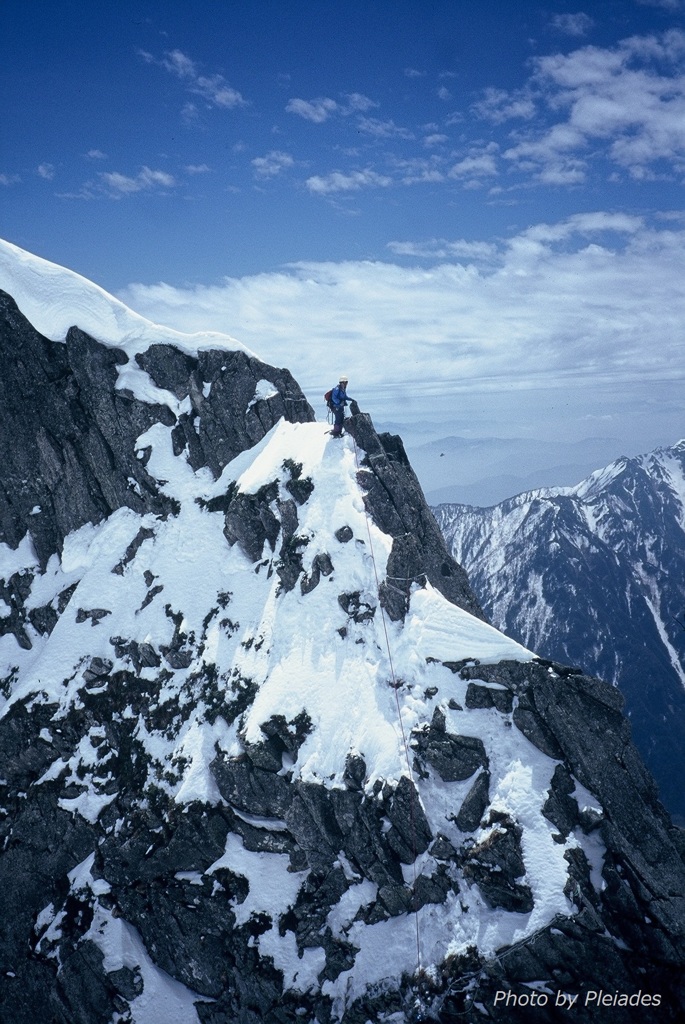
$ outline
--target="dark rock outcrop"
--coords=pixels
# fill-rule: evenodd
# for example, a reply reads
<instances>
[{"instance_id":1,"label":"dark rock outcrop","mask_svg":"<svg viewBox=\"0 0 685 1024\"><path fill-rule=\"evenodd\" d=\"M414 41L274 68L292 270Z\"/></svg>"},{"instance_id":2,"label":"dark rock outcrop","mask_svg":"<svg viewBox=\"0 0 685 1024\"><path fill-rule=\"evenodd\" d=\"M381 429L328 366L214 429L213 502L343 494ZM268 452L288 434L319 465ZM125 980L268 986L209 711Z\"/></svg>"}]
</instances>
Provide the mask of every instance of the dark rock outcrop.
<instances>
[{"instance_id":1,"label":"dark rock outcrop","mask_svg":"<svg viewBox=\"0 0 685 1024\"><path fill-rule=\"evenodd\" d=\"M193 358L168 345L155 345L135 358L154 384L181 400L189 398L192 412L176 414L166 405L152 405L136 398L129 390L117 388L118 369L129 361L124 351L102 345L74 326L60 345L41 336L22 315L11 297L2 291L0 296L0 405L4 422L0 440L0 540L15 548L28 531L42 567L61 546L65 536L87 522L97 523L120 507L163 515L174 511L174 502L162 493L135 450L135 440L156 422L171 426L177 453L186 449L192 467L208 466L217 476L230 460L259 441L280 418L304 422L314 420L314 413L289 371L272 368L241 352L206 351ZM270 397L254 401L259 380L268 380L274 387Z\"/></svg>"},{"instance_id":2,"label":"dark rock outcrop","mask_svg":"<svg viewBox=\"0 0 685 1024\"><path fill-rule=\"evenodd\" d=\"M497 994L564 991L579 997L572 1019L614 1024L623 1018L586 1000L593 991L660 994L660 1006L642 1003L640 1022L676 1021L685 1000L685 844L658 801L655 786L634 749L617 691L578 670L545 661L449 661L421 657L413 685L387 670L391 652L380 647L386 625L400 636L413 588L427 583L482 621L482 613L460 566L449 557L398 438L376 434L369 417L357 411L347 425L359 449L357 504L388 537L387 575L377 592L354 560L372 560L357 519L337 528L311 557L316 531L303 532L303 521L318 492L293 453L253 494L231 483L223 494L191 502L197 522L210 520L221 548L216 591L189 625L198 593L178 591L176 569L164 578L158 526L177 526L178 505L136 454L136 439L157 422L168 428L176 455L214 474L264 436L279 417L303 423L314 416L289 374L238 353L208 352L192 357L161 344L138 356L139 368L187 410L145 403L116 388L117 370L128 357L73 328L63 346L40 337L6 298L2 338L8 367L0 397L8 426L0 452L0 525L11 548L29 532L43 568L73 529L125 507L141 516L99 576L135 599L118 621L101 583L89 595L32 570L13 573L2 585L2 631L35 675L16 665L0 683L10 702L0 716L0 922L0 1013L11 1024L129 1021L152 976L184 984L201 1024L356 1024L387 1020L408 1024L424 1011L440 1022L514 1019ZM318 732L335 693L296 691L299 656L287 664L288 711L279 704L248 720L268 684L273 625L281 606L292 631L298 614L326 606L330 636L296 635L316 664L352 652L348 662L383 711L383 737L369 734L359 708L341 708L331 733L357 714L363 744ZM530 797L536 824L563 868L552 921L529 853L526 814L502 809L505 778L527 761L546 780ZM488 929L510 914L502 934L525 937L485 953L462 942L459 953L394 971L392 946L447 949L452 933L479 936L479 915L488 915ZM31 645L54 635L66 613L65 632L79 631L72 664L40 663ZM121 926L135 928L138 964L106 959L102 936ZM389 966L382 983L366 986L354 977L368 941L377 961L386 943ZM338 774L330 774L326 744L342 748ZM246 591L249 628L237 622L240 590ZM253 581L269 596L267 606L251 606ZM546 922L532 931L526 925L537 909ZM353 566L344 585L337 578L344 561ZM154 628L134 629L154 609ZM551 1008L540 1006L538 1020L556 1020ZM505 770L499 763L503 748L514 751ZM232 654L222 667L217 652L224 644ZM262 904L260 886L277 890ZM229 555L238 569L225 581ZM32 600L34 580L46 591Z\"/></svg>"},{"instance_id":3,"label":"dark rock outcrop","mask_svg":"<svg viewBox=\"0 0 685 1024\"><path fill-rule=\"evenodd\" d=\"M685 742L685 519L683 515L682 479L685 472L685 439L675 445L633 458L621 458L573 488L547 488L518 495L487 509L447 503L432 510L454 556L464 566L488 616L496 626L542 656L572 664L581 663L585 670L618 686L625 698L636 744L657 782L665 805L681 826L685 824L685 788L681 783Z\"/></svg>"},{"instance_id":4,"label":"dark rock outcrop","mask_svg":"<svg viewBox=\"0 0 685 1024\"><path fill-rule=\"evenodd\" d=\"M447 552L441 533L426 503L419 483L410 465L400 437L388 434L377 434L368 414L359 412L356 403L352 403L353 416L346 420L346 429L365 454L360 464L359 481L366 493L365 502L370 515L381 530L393 538L393 544L387 567L387 576L380 589L381 602L392 620L402 619L406 613L412 584L428 581L449 600L480 618L485 617L463 569Z\"/></svg>"},{"instance_id":5,"label":"dark rock outcrop","mask_svg":"<svg viewBox=\"0 0 685 1024\"><path fill-rule=\"evenodd\" d=\"M252 938L273 927L293 934L299 948L325 950L322 978L334 978L354 964L356 949L326 931L327 916L352 885L366 879L376 885L376 896L359 911L368 926L441 903L467 885L478 887L488 906L526 915L533 907L521 847L521 824L487 809L487 772L481 770L459 814L465 837L460 848L430 830L422 811L420 794L407 777L364 794L364 759L350 758L348 788L330 790L321 785L293 781L281 772L280 751L296 752L308 734L308 721L274 720L265 727L265 745L248 747L240 757L217 757L212 770L228 807L175 807L159 793L155 806L138 806L135 771L126 789L122 772L113 802L94 824L59 808L66 791L62 781L37 783L55 755L50 743L29 743L37 728L50 729L63 759L68 759L81 735L80 712L74 709L54 733L53 706L30 710L20 702L0 722L0 774L4 781L4 847L0 862L0 911L13 924L0 944L0 968L10 983L1 987L0 1007L8 1020L27 1020L22 1001L59 1021L99 1020L107 1008L127 1005L140 988L141 977L103 970L101 951L85 938L96 904L94 892L70 890L66 874L93 853L92 877L105 886L99 903L137 928L154 963L200 996L217 1002L197 1005L201 1019L220 1021L295 1021L303 1009L321 1020L333 1020L330 1003L320 995L283 993L280 975L257 957ZM590 866L578 847L570 875L569 894L578 909L490 960L448 960L421 991L437 1020L449 1024L455 1011L472 1023L484 1018L479 1003L496 1022L510 1019L495 998L503 989L525 994L530 984L546 978L546 990L578 994L574 1020L614 1022L614 1011L585 1003L596 991L661 994L660 1007L641 1006L641 1021L676 1020L685 994L682 984L685 937L683 842L657 801L654 785L636 755L613 688L579 673L560 675L551 663L481 665L482 682L503 686L515 701L524 697L558 739L561 754L544 812L560 833L597 831L605 847L601 891L590 880ZM233 832L249 851L287 855L292 871L309 873L291 910L276 922L255 917L239 925L234 915L249 893L247 880L227 869L213 868ZM439 713L427 733L414 735L418 755L439 777L448 774L441 746L450 736ZM400 868L428 849L438 869L408 885ZM594 820L573 792L572 776L593 789L605 812ZM90 723L112 714L111 696L101 693L87 698ZM371 997L350 1008L343 1020L356 1021L355 1013L389 1012L395 997L391 993L373 1011ZM48 902L63 923L53 936L36 922ZM107 665L98 661L88 672L107 673ZM121 696L121 707L132 695L133 680ZM110 733L109 744L125 740Z\"/></svg>"}]
</instances>

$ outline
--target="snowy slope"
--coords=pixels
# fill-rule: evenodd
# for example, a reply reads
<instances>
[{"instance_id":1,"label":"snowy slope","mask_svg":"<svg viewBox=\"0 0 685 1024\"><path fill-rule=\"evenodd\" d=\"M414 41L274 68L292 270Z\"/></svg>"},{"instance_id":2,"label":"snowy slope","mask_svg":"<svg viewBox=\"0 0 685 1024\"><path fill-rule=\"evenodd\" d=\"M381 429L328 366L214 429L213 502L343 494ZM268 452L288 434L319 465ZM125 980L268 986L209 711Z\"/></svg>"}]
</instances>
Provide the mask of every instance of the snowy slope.
<instances>
[{"instance_id":1,"label":"snowy slope","mask_svg":"<svg viewBox=\"0 0 685 1024\"><path fill-rule=\"evenodd\" d=\"M12 295L20 309L38 331L53 341L63 341L70 326L77 325L104 345L120 347L130 355L145 350L150 344L171 343L183 351L193 354L204 348L235 349L250 352L243 344L229 336L210 331L188 335L157 325L136 313L94 283L74 272L36 256L0 238L0 288Z\"/></svg>"},{"instance_id":2,"label":"snowy slope","mask_svg":"<svg viewBox=\"0 0 685 1024\"><path fill-rule=\"evenodd\" d=\"M366 764L365 788L370 794L377 780L394 785L411 770L401 738L429 725L436 707L445 709L450 733L482 739L490 765L491 806L523 825L526 878L536 901L530 915L488 908L476 890L422 912L426 965L476 944L486 954L574 910L564 892L569 870L563 854L586 839L574 834L561 846L553 841L554 826L541 814L556 763L515 731L503 742L501 715L496 709L450 710L450 702L463 706L467 685L441 663L467 661L492 664L508 658L528 663L533 656L517 643L447 601L429 586L415 591L405 623L350 620L337 601L340 593L359 593L360 602L377 609L376 571L383 577L391 542L367 519L357 478L357 457L352 439L334 442L323 425L279 423L257 448L236 459L215 482L206 471L193 474L183 457L172 454L169 428L157 427L140 437L140 447L153 447L148 468L182 505L178 516L163 523L122 510L97 528L84 526L34 581L26 607L44 605L74 583L78 585L50 638L33 637L33 650L21 652L12 636L4 636L4 678L21 665L9 706L28 697L50 705L55 724L81 700L85 671L97 657L111 663L110 676L131 669L131 654L115 655L111 638L114 629L131 645L150 645L156 653L172 646L177 627L185 634L183 668L170 668L147 715L172 703L180 712L170 728L156 730L142 719L132 733L148 757L148 784L163 789L178 803L222 801L210 767L218 750L237 757L245 745L263 740L261 726L278 714L292 721L305 711L313 726L288 769L291 778L341 788L350 752L361 754ZM270 549L256 568L237 545L229 547L223 535L223 514L207 511L206 503L225 492L231 482L248 495L276 479L286 498L284 461L296 455L317 496L304 505L298 535L306 544L302 570L309 575L316 557L328 552L335 569L312 593L283 592ZM360 948L351 978L344 975L326 990L335 998L358 996L364 986L415 968L415 925L410 915L370 927L352 923L358 909L375 895L371 882L359 880L332 913L336 930ZM291 906L307 874L288 875L286 856L247 855L240 840L231 836L221 864L249 878L253 894L242 906L238 921L265 912L275 921ZM93 822L116 797L105 762L96 759L104 723L95 723L68 760L57 760L43 777L86 787L75 797L60 799L60 806ZM422 800L431 828L457 844L465 838L451 820L474 780L448 785L437 778L423 787ZM251 707L229 727L222 716L208 722L200 682L210 669L228 695L238 680L250 679L258 689ZM290 937L279 939L274 925L258 942L296 989L313 985L325 961L312 953L306 970ZM150 532L132 559L125 553L142 528ZM158 664L139 669L140 679L160 677ZM341 544L334 536L347 525L355 539ZM417 870L432 874L436 861L424 856ZM401 673L399 709L392 685L393 672ZM389 941L396 952L391 966L383 953ZM265 886L264 873L279 883Z\"/></svg>"},{"instance_id":3,"label":"snowy slope","mask_svg":"<svg viewBox=\"0 0 685 1024\"><path fill-rule=\"evenodd\" d=\"M170 344L191 355L206 349L237 350L252 354L246 346L229 336L210 331L187 335L155 324L131 310L101 288L74 272L36 256L0 238L0 289L11 295L25 316L41 334L53 341L63 342L71 325L76 325L103 345L116 347L128 354L129 360L120 370L117 387L126 388L143 401L165 403L175 412L179 412L179 403L172 395L154 386L147 375L135 363L134 356L156 344Z\"/></svg>"},{"instance_id":4,"label":"snowy slope","mask_svg":"<svg viewBox=\"0 0 685 1024\"><path fill-rule=\"evenodd\" d=\"M580 664L618 686L626 696L636 741L660 784L668 807L685 820L682 780L685 737L685 632L682 621L685 597L685 440L673 446L631 459L621 458L573 487L547 488L522 494L489 509L444 504L434 511L454 556L463 563L493 622L546 656Z\"/></svg>"},{"instance_id":5,"label":"snowy slope","mask_svg":"<svg viewBox=\"0 0 685 1024\"><path fill-rule=\"evenodd\" d=\"M503 949L530 939L536 943L536 965L511 974L526 983L553 985L557 945L581 929L587 953L561 953L578 985L609 961L617 985L632 969L615 894L621 857L641 865L636 900L649 892L654 948L661 950L682 868L642 767L632 761L629 779L619 761L633 756L611 688L547 662L444 596L462 585L444 547L433 550L427 509L415 486L398 438L379 438L365 414L355 414L343 440L333 440L324 424L281 418L213 473L194 445L217 410L203 401L227 375L247 373L234 419L247 421L279 394L274 371L217 366L211 381L167 347L148 373L133 357L179 340L148 324L83 280L5 245L0 287L11 288L42 332L60 342L70 319L129 356L117 383L158 409L110 472L143 462L154 507L129 499L57 539L51 557L36 558L30 525L18 545L0 544L0 841L0 913L15 924L0 942L0 968L12 982L0 996L0 1009L18 1021L23 1012L60 1021L129 1020L136 1024L348 1022L364 1019L409 1022L421 998L438 1010L462 986L470 1019L479 1019L482 993L496 985ZM646 835L659 845L658 867L640 845ZM207 339L179 341L188 357ZM653 956L648 936L640 957Z\"/></svg>"}]
</instances>

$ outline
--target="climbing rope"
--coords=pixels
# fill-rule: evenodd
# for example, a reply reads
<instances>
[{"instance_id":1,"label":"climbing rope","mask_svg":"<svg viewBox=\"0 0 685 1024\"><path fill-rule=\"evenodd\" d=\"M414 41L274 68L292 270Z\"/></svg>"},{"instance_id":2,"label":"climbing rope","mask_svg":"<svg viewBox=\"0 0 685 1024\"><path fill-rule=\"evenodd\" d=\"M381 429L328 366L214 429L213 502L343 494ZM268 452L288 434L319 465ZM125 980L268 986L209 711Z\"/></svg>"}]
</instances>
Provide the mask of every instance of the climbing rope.
<instances>
[{"instance_id":1,"label":"climbing rope","mask_svg":"<svg viewBox=\"0 0 685 1024\"><path fill-rule=\"evenodd\" d=\"M396 677L392 655L386 618L381 599L380 582L372 537L369 512L364 502L364 509L369 545L373 568L390 671L397 709L397 714L410 784L410 824L412 843L412 865L414 912L415 919L417 966L417 977L419 984L423 973L421 947L418 897L416 889L417 877L416 861L417 857L416 846L415 811L414 807L416 788L411 764L409 746L402 718L399 696L399 685ZM356 466L360 472L358 448L355 437L351 435L353 440ZM424 1020L421 997L419 997L417 1020ZM411 578L387 577L390 579L407 581ZM381 458L378 454L369 458Z\"/></svg>"}]
</instances>

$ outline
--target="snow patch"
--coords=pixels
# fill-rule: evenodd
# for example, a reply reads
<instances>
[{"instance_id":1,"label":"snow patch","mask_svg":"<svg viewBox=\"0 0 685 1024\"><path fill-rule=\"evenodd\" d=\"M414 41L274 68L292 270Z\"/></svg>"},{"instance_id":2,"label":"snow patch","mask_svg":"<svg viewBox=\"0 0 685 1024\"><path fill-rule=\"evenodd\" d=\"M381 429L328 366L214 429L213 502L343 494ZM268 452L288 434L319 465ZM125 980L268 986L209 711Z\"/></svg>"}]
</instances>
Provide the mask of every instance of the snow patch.
<instances>
[{"instance_id":1,"label":"snow patch","mask_svg":"<svg viewBox=\"0 0 685 1024\"><path fill-rule=\"evenodd\" d=\"M247 408L248 410L261 401L266 401L275 396L279 393L272 383L265 379L260 379L256 385L254 396L250 401Z\"/></svg>"},{"instance_id":2,"label":"snow patch","mask_svg":"<svg viewBox=\"0 0 685 1024\"><path fill-rule=\"evenodd\" d=\"M0 543L0 579L6 583L15 573L20 573L40 566L30 534L27 532L17 548L13 549L5 543Z\"/></svg>"}]
</instances>

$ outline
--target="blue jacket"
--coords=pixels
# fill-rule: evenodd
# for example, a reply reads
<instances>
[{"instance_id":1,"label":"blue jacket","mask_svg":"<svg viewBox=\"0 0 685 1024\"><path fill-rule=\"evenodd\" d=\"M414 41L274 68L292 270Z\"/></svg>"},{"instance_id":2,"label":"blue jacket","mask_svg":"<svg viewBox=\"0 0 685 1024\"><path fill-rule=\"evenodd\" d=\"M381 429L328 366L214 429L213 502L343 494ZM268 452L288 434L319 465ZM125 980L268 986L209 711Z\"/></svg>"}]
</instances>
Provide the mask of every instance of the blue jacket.
<instances>
[{"instance_id":1,"label":"blue jacket","mask_svg":"<svg viewBox=\"0 0 685 1024\"><path fill-rule=\"evenodd\" d=\"M348 396L344 387L339 384L332 390L331 401L334 407L344 407L347 401L351 400Z\"/></svg>"}]
</instances>

